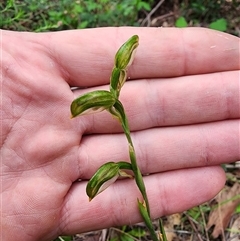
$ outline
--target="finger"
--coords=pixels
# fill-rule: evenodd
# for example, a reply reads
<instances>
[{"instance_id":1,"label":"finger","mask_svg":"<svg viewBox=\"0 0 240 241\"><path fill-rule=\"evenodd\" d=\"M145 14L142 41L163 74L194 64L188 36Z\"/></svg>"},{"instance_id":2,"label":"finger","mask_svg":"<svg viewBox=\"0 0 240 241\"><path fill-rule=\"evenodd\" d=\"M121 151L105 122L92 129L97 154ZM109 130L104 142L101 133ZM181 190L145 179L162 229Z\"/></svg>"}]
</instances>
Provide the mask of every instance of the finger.
<instances>
[{"instance_id":1,"label":"finger","mask_svg":"<svg viewBox=\"0 0 240 241\"><path fill-rule=\"evenodd\" d=\"M218 122L186 126L158 128L151 129L132 133L133 141L136 152L138 164L143 173L154 173L185 168L209 166L233 162L240 159L239 137L240 135L240 120L230 120L228 121ZM81 162L81 178L89 179L98 168L104 163L110 161L129 161L128 146L126 138L123 134L116 134L114 135L92 135L86 136L82 139L81 146L79 150L79 160L87 160L85 163Z\"/></svg>"},{"instance_id":2,"label":"finger","mask_svg":"<svg viewBox=\"0 0 240 241\"><path fill-rule=\"evenodd\" d=\"M129 75L131 79L142 78L146 78L169 77L221 71L227 71L239 69L240 65L239 60L239 38L221 32L200 28L188 28L184 29L170 28L135 28L123 27L121 28L104 28L52 33L50 39L48 35L48 39L43 43L46 44L53 58L57 61L62 72L69 84L73 86L92 86L105 84L109 83L110 74L113 67L114 56L119 47L130 37L135 34L139 34L140 42L134 62L129 71Z\"/></svg>"},{"instance_id":3,"label":"finger","mask_svg":"<svg viewBox=\"0 0 240 241\"><path fill-rule=\"evenodd\" d=\"M229 71L231 72L216 73L212 74L189 76L185 77L159 80L140 81L128 82L123 88L120 98L125 108L127 116L129 120L131 130L135 131L148 128L162 126L182 125L218 121L228 119L240 118L240 86L239 71ZM121 132L121 125L107 113L103 112L92 115L77 118L78 125L83 122L85 123L86 133L112 133ZM75 95L83 93L78 91Z\"/></svg>"},{"instance_id":4,"label":"finger","mask_svg":"<svg viewBox=\"0 0 240 241\"><path fill-rule=\"evenodd\" d=\"M134 181L129 179L118 181L89 203L88 198L85 193L85 183L76 183L69 194L65 201L64 210L67 210L60 221L62 233L67 234L83 232L100 229L112 226L116 226L136 223L142 220L137 207L137 198L142 199ZM152 218L157 218L161 216L183 211L206 201L214 197L221 189L224 185L225 181L225 175L222 169L218 167L207 167L200 168L181 170L152 175L148 176L144 178L150 203Z\"/></svg>"}]
</instances>

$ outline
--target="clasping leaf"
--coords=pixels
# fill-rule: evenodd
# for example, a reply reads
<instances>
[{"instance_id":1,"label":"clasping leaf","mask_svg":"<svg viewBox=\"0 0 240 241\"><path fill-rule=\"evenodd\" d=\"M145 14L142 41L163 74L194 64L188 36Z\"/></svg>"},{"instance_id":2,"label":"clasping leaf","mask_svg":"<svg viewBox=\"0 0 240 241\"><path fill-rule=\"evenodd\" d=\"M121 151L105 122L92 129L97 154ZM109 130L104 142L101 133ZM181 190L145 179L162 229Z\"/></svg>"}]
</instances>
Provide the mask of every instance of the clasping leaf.
<instances>
[{"instance_id":1,"label":"clasping leaf","mask_svg":"<svg viewBox=\"0 0 240 241\"><path fill-rule=\"evenodd\" d=\"M110 92L114 94L117 99L119 96L120 91L127 78L127 71L124 69L120 69L116 67L114 69L113 67L112 74L110 80Z\"/></svg>"},{"instance_id":2,"label":"clasping leaf","mask_svg":"<svg viewBox=\"0 0 240 241\"><path fill-rule=\"evenodd\" d=\"M99 112L109 108L113 106L116 101L115 96L114 98L113 94L108 91L102 90L98 90L92 92L81 95L81 96L74 100L71 104L70 110L71 110L72 117L76 117L78 115L88 114L94 112L98 111Z\"/></svg>"},{"instance_id":3,"label":"clasping leaf","mask_svg":"<svg viewBox=\"0 0 240 241\"><path fill-rule=\"evenodd\" d=\"M100 167L89 181L86 188L86 192L88 196L90 201L97 195L103 191L113 183L116 181L119 176L129 177L133 177L122 170L123 169L127 169L131 170L131 164L126 162L117 162L119 163L111 162L107 162Z\"/></svg>"}]
</instances>

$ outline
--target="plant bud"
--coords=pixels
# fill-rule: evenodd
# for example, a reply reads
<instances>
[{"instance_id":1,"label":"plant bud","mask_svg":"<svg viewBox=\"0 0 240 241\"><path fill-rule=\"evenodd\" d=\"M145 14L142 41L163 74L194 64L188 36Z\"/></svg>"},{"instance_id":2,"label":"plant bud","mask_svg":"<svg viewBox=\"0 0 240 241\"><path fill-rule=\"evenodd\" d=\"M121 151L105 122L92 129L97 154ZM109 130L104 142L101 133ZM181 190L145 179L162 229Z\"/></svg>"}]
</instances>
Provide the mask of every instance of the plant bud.
<instances>
[{"instance_id":1,"label":"plant bud","mask_svg":"<svg viewBox=\"0 0 240 241\"><path fill-rule=\"evenodd\" d=\"M126 70L120 69L116 67L114 68L113 68L111 77L110 82L110 89L116 97L117 99L120 91L127 78L127 74Z\"/></svg>"},{"instance_id":2,"label":"plant bud","mask_svg":"<svg viewBox=\"0 0 240 241\"><path fill-rule=\"evenodd\" d=\"M130 66L134 58L135 53L137 48L139 44L139 37L136 35L134 35L123 44L117 52L115 56L115 66L120 69L125 69L129 66Z\"/></svg>"}]
</instances>

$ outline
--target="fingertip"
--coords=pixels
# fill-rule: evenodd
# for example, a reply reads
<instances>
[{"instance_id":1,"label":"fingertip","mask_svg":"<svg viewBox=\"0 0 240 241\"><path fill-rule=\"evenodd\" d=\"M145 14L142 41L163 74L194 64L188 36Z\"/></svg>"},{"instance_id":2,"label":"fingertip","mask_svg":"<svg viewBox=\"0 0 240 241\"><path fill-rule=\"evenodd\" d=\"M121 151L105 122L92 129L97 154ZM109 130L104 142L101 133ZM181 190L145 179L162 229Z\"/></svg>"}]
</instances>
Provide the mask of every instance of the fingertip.
<instances>
[{"instance_id":1,"label":"fingertip","mask_svg":"<svg viewBox=\"0 0 240 241\"><path fill-rule=\"evenodd\" d=\"M185 211L191 208L199 205L212 199L221 191L225 184L226 178L225 172L221 166L213 166L209 167L204 167L173 171L169 172L167 177L161 175L158 177L162 183L161 191L159 191L157 200L158 199L162 200L156 204L156 201L150 201L150 206L152 206L154 218L165 215L169 215L174 213L181 212Z\"/></svg>"}]
</instances>

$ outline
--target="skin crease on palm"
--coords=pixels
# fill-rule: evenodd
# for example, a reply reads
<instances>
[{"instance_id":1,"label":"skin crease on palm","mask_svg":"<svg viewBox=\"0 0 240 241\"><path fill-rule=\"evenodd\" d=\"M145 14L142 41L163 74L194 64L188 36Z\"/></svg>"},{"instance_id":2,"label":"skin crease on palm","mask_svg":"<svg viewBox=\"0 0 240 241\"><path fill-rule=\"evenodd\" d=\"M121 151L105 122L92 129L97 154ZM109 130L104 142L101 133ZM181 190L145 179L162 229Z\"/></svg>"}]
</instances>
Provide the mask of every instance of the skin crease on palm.
<instances>
[{"instance_id":1,"label":"skin crease on palm","mask_svg":"<svg viewBox=\"0 0 240 241\"><path fill-rule=\"evenodd\" d=\"M185 210L211 199L223 188L225 181L225 174L219 164L234 162L240 158L239 142L240 110L240 43L239 38L220 32L198 28L177 29L173 28L141 28L121 27L55 32L57 33L28 33L1 31L1 167L1 240L25 240L50 240L61 234L74 234L116 225L131 224L142 221L137 206L137 197L141 197L134 181L129 179L119 180L89 203L85 190L87 181L101 164L110 161L128 160L127 142L118 122L105 112L70 119L70 103L80 94L97 89L107 89L116 51L128 38L135 34L139 35L140 43L133 63L128 72L130 80L126 82L121 92L120 99L125 107L129 121L138 162L143 173L148 175L144 177L153 218ZM82 87L74 90L70 87Z\"/></svg>"}]
</instances>

